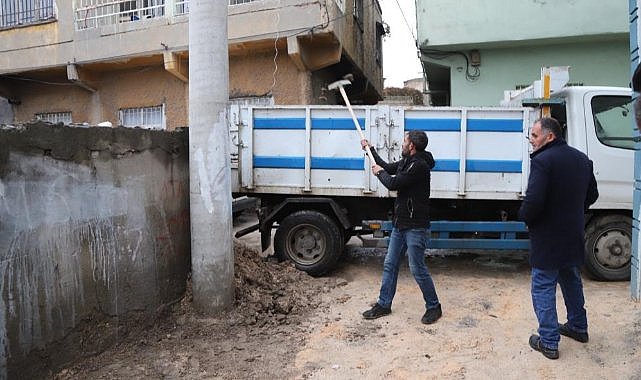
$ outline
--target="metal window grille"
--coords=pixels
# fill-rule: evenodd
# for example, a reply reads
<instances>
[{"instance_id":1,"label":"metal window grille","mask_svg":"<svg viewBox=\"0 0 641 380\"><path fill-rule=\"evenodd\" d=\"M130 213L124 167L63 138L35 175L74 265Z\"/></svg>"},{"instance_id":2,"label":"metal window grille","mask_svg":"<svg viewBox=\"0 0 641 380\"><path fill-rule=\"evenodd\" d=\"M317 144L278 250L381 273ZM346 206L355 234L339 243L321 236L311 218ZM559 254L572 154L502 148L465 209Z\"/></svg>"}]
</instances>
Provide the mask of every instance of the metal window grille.
<instances>
[{"instance_id":1,"label":"metal window grille","mask_svg":"<svg viewBox=\"0 0 641 380\"><path fill-rule=\"evenodd\" d=\"M255 97L245 97L233 98L229 99L229 105L250 106L274 106L274 101L272 96L257 96Z\"/></svg>"},{"instance_id":2,"label":"metal window grille","mask_svg":"<svg viewBox=\"0 0 641 380\"><path fill-rule=\"evenodd\" d=\"M67 125L72 123L72 117L71 112L54 112L52 113L39 113L35 114L36 119L47 122L55 124L60 123Z\"/></svg>"},{"instance_id":3,"label":"metal window grille","mask_svg":"<svg viewBox=\"0 0 641 380\"><path fill-rule=\"evenodd\" d=\"M0 0L0 28L6 28L37 23L55 18L54 10L55 4L55 0Z\"/></svg>"},{"instance_id":4,"label":"metal window grille","mask_svg":"<svg viewBox=\"0 0 641 380\"><path fill-rule=\"evenodd\" d=\"M189 12L189 0L181 0L179 1L175 1L175 15L181 15L188 14Z\"/></svg>"},{"instance_id":5,"label":"metal window grille","mask_svg":"<svg viewBox=\"0 0 641 380\"><path fill-rule=\"evenodd\" d=\"M165 16L165 0L122 0L118 1L110 0L76 0L75 18L76 24L76 29L80 30L102 26L128 22L132 22L145 19L156 18ZM182 1L183 8L188 1Z\"/></svg>"},{"instance_id":6,"label":"metal window grille","mask_svg":"<svg viewBox=\"0 0 641 380\"><path fill-rule=\"evenodd\" d=\"M229 0L229 5L236 5L248 3L253 2L258 0Z\"/></svg>"},{"instance_id":7,"label":"metal window grille","mask_svg":"<svg viewBox=\"0 0 641 380\"><path fill-rule=\"evenodd\" d=\"M148 129L165 129L164 105L157 106L132 108L125 108L120 110L120 125L127 127L138 127Z\"/></svg>"}]
</instances>

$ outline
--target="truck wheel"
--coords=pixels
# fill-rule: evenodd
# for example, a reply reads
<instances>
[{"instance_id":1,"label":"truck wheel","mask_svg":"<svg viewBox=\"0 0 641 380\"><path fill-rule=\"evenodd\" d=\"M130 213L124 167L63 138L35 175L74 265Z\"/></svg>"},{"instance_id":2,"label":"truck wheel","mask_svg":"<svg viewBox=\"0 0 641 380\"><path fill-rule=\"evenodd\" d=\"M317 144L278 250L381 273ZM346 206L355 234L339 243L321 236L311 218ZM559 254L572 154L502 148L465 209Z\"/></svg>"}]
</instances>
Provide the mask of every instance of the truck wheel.
<instances>
[{"instance_id":1,"label":"truck wheel","mask_svg":"<svg viewBox=\"0 0 641 380\"><path fill-rule=\"evenodd\" d=\"M302 270L313 276L320 276L333 268L341 254L343 246L343 237L341 231L333 219L317 211L305 210L293 213L282 220L274 237L274 247L277 257L282 260L287 259L293 261L297 269Z\"/></svg>"},{"instance_id":2,"label":"truck wheel","mask_svg":"<svg viewBox=\"0 0 641 380\"><path fill-rule=\"evenodd\" d=\"M630 280L632 245L631 239L632 227L630 218L622 215L609 215L596 217L591 221L586 229L586 260L585 269L591 277L598 280L617 281Z\"/></svg>"}]
</instances>

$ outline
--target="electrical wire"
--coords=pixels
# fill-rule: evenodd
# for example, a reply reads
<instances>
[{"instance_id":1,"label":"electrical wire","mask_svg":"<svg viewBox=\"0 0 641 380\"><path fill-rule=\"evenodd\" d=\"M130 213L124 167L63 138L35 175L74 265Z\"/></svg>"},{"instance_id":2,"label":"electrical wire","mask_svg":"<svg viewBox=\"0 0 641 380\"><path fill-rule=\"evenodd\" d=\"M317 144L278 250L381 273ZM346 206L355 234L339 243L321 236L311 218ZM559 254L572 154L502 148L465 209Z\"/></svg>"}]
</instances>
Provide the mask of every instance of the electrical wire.
<instances>
[{"instance_id":1,"label":"electrical wire","mask_svg":"<svg viewBox=\"0 0 641 380\"><path fill-rule=\"evenodd\" d=\"M415 34L414 35L414 30L411 28L403 11L398 0L395 0L401 14L406 25L412 36L414 42L417 47L417 38Z\"/></svg>"},{"instance_id":2,"label":"electrical wire","mask_svg":"<svg viewBox=\"0 0 641 380\"><path fill-rule=\"evenodd\" d=\"M267 92L273 94L273 90L276 84L276 75L278 71L278 65L277 60L279 52L277 44L280 36L279 27L280 29L280 16L281 2L282 1L278 0L278 4L277 7L278 11L276 13L276 37L274 41L274 46L275 52L273 60L274 66L274 70L272 75L273 77L273 81L270 90Z\"/></svg>"},{"instance_id":3,"label":"electrical wire","mask_svg":"<svg viewBox=\"0 0 641 380\"><path fill-rule=\"evenodd\" d=\"M420 52L427 57L436 60L440 60L454 56L461 56L465 59L466 65L465 72L465 76L466 80L471 81L475 81L479 79L480 75L480 71L479 67L470 65L468 56L465 52L459 51L443 51L435 49L423 48L419 48Z\"/></svg>"},{"instance_id":4,"label":"electrical wire","mask_svg":"<svg viewBox=\"0 0 641 380\"><path fill-rule=\"evenodd\" d=\"M51 82L40 80L28 78L19 77L11 75L2 75L1 77L17 80L33 82L38 83L51 85L70 86L75 86L75 84L73 83L55 82Z\"/></svg>"}]
</instances>

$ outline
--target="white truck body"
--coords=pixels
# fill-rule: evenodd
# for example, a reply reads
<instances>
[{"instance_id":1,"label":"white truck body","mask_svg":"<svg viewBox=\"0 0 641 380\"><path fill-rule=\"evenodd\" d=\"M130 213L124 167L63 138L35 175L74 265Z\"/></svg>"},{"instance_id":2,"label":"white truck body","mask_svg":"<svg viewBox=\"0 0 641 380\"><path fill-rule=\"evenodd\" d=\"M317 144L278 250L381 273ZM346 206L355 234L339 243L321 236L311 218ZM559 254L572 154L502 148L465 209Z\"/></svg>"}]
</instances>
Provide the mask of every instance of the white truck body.
<instances>
[{"instance_id":1,"label":"white truck body","mask_svg":"<svg viewBox=\"0 0 641 380\"><path fill-rule=\"evenodd\" d=\"M341 106L272 106L268 107L233 107L231 114L233 192L251 194L269 193L326 196L390 197L395 195L386 190L371 173L369 161L360 148L360 140L347 109ZM432 198L459 199L521 199L525 193L528 177L530 146L527 140L529 129L539 116L538 110L533 108L449 107L393 107L383 106L353 107L366 137L382 157L390 162L400 159L404 132L414 129L425 130L429 138L428 148L437 162L432 175ZM596 96L631 96L630 89L595 87L572 87L556 93L555 97L565 99L567 112L567 143L587 154L594 162L594 170L599 184L600 196L594 209L632 209L633 151L605 145L597 135L590 101Z\"/></svg>"},{"instance_id":2,"label":"white truck body","mask_svg":"<svg viewBox=\"0 0 641 380\"><path fill-rule=\"evenodd\" d=\"M383 187L371 172L371 165L360 146L360 139L347 108L342 106L291 106L235 107L230 110L230 129L232 144L232 191L237 194L259 197L265 206L260 224L264 239L271 239L272 222L288 229L275 236L275 250L296 251L294 236L297 223L314 224L296 219L283 222L290 214L307 210L331 215L344 237L354 233L357 224L351 214L364 218L372 217L364 211L373 206L375 199L393 198L395 194ZM404 132L414 129L426 131L429 138L428 149L437 161L430 180L433 209L442 201L457 202L455 208L475 208L483 201L510 204L511 216L502 220L514 219L514 210L525 194L528 180L530 145L528 139L529 130L540 114L539 107L406 107L378 105L354 107L354 111L366 137L382 158L390 162L400 160ZM630 129L633 112L630 105L631 89L609 87L567 87L555 92L547 103L552 107L552 115L566 125L566 139L568 144L587 154L593 162L600 195L587 218L596 217L586 228L589 248L598 268L591 272L608 279L618 279L629 276L632 197L633 191L634 143ZM319 240L311 244L318 252L311 254L300 253L303 268L311 267L316 259L323 256L320 246L328 242ZM329 209L311 203L307 204L307 198L317 203L330 198L333 206ZM311 236L313 231L302 231L299 241ZM290 197L296 204L283 205ZM280 252L282 256L296 260L292 255Z\"/></svg>"},{"instance_id":3,"label":"white truck body","mask_svg":"<svg viewBox=\"0 0 641 380\"><path fill-rule=\"evenodd\" d=\"M409 108L382 106L367 106L354 109L366 136L381 157L391 162L399 160L405 130L418 129L426 131L429 137L429 149L437 161L432 178L432 198L508 199L519 199L524 193L527 181L528 161L527 132L536 115L527 108ZM360 147L360 139L346 107L288 106L280 107L236 109L233 118L239 117L238 138L243 144L237 146L238 159L233 182L235 192L301 194L321 196L393 197L371 174L369 161Z\"/></svg>"}]
</instances>

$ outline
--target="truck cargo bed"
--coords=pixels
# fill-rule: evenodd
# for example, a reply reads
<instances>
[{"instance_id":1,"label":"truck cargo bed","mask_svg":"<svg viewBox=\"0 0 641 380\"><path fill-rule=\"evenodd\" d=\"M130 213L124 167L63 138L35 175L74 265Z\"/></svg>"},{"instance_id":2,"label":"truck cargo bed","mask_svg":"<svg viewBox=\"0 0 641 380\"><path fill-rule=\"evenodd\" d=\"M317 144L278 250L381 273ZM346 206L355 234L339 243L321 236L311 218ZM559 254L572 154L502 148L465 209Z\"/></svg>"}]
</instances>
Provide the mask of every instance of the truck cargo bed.
<instances>
[{"instance_id":1,"label":"truck cargo bed","mask_svg":"<svg viewBox=\"0 0 641 380\"><path fill-rule=\"evenodd\" d=\"M267 107L233 107L230 112L232 147L232 184L234 193L249 195L256 194L287 194L292 195L390 197L394 195L385 189L371 173L370 164L360 146L359 137L347 108L340 106L271 106ZM390 162L400 159L404 132L411 130L424 130L429 136L429 149L437 162L432 175L432 198L455 199L519 199L525 192L528 174L528 149L527 132L536 115L530 108L428 107L393 107L381 105L354 107L354 111L366 137L382 158Z\"/></svg>"}]
</instances>

